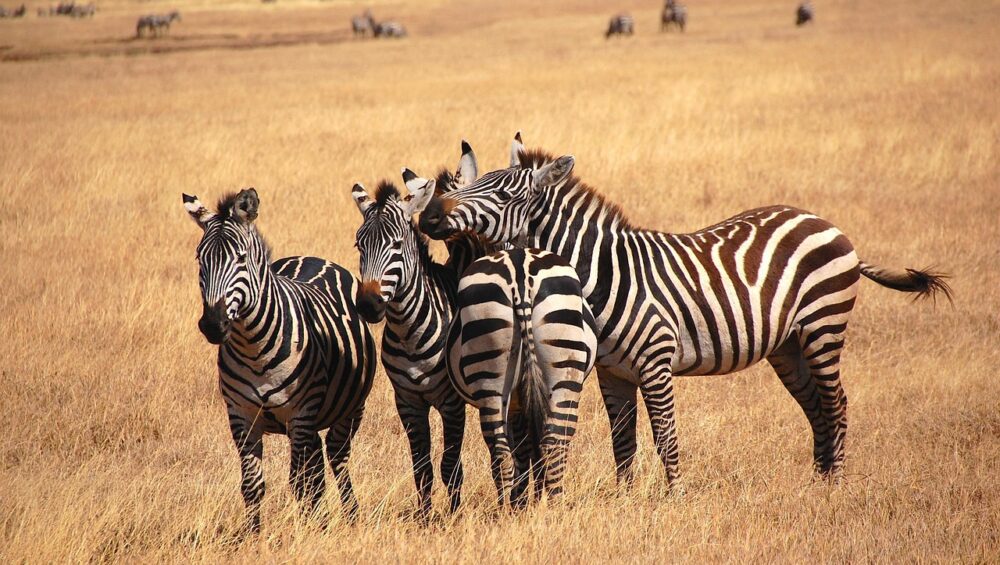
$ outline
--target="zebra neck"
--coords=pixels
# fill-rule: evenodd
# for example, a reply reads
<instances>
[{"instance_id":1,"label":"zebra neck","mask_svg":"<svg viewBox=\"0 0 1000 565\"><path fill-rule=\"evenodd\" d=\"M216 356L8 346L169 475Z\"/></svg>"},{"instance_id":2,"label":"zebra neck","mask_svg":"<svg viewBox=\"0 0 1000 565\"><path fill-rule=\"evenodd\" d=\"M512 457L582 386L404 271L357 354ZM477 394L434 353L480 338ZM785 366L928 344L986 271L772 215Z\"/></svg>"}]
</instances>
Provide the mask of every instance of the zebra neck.
<instances>
[{"instance_id":1,"label":"zebra neck","mask_svg":"<svg viewBox=\"0 0 1000 565\"><path fill-rule=\"evenodd\" d=\"M263 270L255 301L247 310L247 314L233 322L231 338L228 343L228 347L234 354L247 359L259 359L277 332L282 332L286 323L287 306L293 298L290 293L286 293L281 280L271 272L270 266L266 266Z\"/></svg>"},{"instance_id":2,"label":"zebra neck","mask_svg":"<svg viewBox=\"0 0 1000 565\"><path fill-rule=\"evenodd\" d=\"M401 343L416 346L427 329L443 327L449 324L454 292L449 292L449 281L454 288L455 282L447 280L447 272L452 270L432 263L428 257L424 260L416 263L408 284L403 285L398 291L392 302L387 305L386 316L386 336L392 335Z\"/></svg>"}]
</instances>

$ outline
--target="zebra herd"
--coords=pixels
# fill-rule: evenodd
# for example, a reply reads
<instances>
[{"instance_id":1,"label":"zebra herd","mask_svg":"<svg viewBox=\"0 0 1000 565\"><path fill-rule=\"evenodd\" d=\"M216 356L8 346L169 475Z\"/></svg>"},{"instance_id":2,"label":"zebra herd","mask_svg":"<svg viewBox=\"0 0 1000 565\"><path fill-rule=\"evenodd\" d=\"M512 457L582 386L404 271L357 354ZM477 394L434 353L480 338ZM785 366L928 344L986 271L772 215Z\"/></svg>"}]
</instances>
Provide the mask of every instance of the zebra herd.
<instances>
[{"instance_id":1,"label":"zebra herd","mask_svg":"<svg viewBox=\"0 0 1000 565\"><path fill-rule=\"evenodd\" d=\"M194 196L183 195L184 207L203 231L196 253L203 311L198 328L218 350L219 383L240 460L248 529L259 532L264 483L261 463L264 434L286 434L290 439L292 489L308 513L314 510L324 490L324 455L319 433L326 430L326 454L348 518L358 511L347 463L375 374L375 342L367 325L385 321L381 357L410 446L420 521L430 514L433 477L429 412L432 407L442 415L444 446L440 469L453 512L459 508L464 475L461 457L467 403L477 408L500 506L525 506L530 482L534 498L559 495L585 377L594 368L609 420L618 484L632 483L639 394L648 412L655 445L671 489L680 491L673 389L673 376L729 374L766 359L803 411L813 431L813 466L821 478L838 479L844 471L847 400L840 381L840 355L861 277L919 297L952 296L943 274L883 268L861 261L847 237L829 222L802 210L780 205L748 211L693 233L675 234L642 229L629 222L623 211L574 175L575 158L526 149L517 133L506 168L482 174L472 148L464 141L458 168L429 179L403 168L404 194L392 181L379 181L373 194L357 183L350 192L361 216L355 239L361 276L315 256L274 260L255 223L261 204L254 188L223 197L213 213ZM427 237L445 240L450 259L441 265L430 257Z\"/></svg>"},{"instance_id":2,"label":"zebra herd","mask_svg":"<svg viewBox=\"0 0 1000 565\"><path fill-rule=\"evenodd\" d=\"M685 6L676 2L676 0L665 0L660 19L660 32L669 31L671 26L675 26L684 33L687 21L687 10ZM634 20L630 14L621 13L611 17L605 35L606 39L612 36L630 36L634 34ZM798 6L796 10L796 26L801 26L815 19L812 4L807 0Z\"/></svg>"},{"instance_id":3,"label":"zebra herd","mask_svg":"<svg viewBox=\"0 0 1000 565\"><path fill-rule=\"evenodd\" d=\"M378 38L382 37L389 38L401 38L407 36L407 32L404 26L397 22L393 21L377 22L372 14L370 10L366 9L364 13L358 16L354 16L351 21L352 31L355 38L362 38L369 37Z\"/></svg>"}]
</instances>

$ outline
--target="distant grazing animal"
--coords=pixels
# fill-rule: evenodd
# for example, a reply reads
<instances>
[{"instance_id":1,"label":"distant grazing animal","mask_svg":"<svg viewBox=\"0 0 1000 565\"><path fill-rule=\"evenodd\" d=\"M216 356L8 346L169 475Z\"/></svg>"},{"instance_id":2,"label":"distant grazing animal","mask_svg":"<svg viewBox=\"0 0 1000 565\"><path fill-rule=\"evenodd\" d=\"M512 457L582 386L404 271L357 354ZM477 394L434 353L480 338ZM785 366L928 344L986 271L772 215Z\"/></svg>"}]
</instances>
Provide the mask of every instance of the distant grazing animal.
<instances>
[{"instance_id":1,"label":"distant grazing animal","mask_svg":"<svg viewBox=\"0 0 1000 565\"><path fill-rule=\"evenodd\" d=\"M801 26L814 20L814 10L810 2L804 2L797 7L796 14L796 25Z\"/></svg>"},{"instance_id":2,"label":"distant grazing animal","mask_svg":"<svg viewBox=\"0 0 1000 565\"><path fill-rule=\"evenodd\" d=\"M376 25L375 21L370 10L366 10L362 15L352 17L352 30L355 37L361 37L374 36Z\"/></svg>"},{"instance_id":3,"label":"distant grazing animal","mask_svg":"<svg viewBox=\"0 0 1000 565\"><path fill-rule=\"evenodd\" d=\"M610 19L606 33L606 38L609 38L613 35L632 35L634 32L634 20L629 14L619 14L614 16Z\"/></svg>"},{"instance_id":4,"label":"distant grazing animal","mask_svg":"<svg viewBox=\"0 0 1000 565\"><path fill-rule=\"evenodd\" d=\"M75 18L93 17L96 13L97 9L95 3L92 2L85 5L74 5L69 15Z\"/></svg>"},{"instance_id":5,"label":"distant grazing animal","mask_svg":"<svg viewBox=\"0 0 1000 565\"><path fill-rule=\"evenodd\" d=\"M681 375L715 375L736 372L766 359L800 406L813 430L813 467L824 479L842 477L847 427L847 398L840 381L840 365L849 315L854 306L861 276L889 288L923 297L952 296L944 276L925 270L883 268L861 261L847 237L832 224L808 212L786 206L773 206L745 212L694 233L665 233L635 227L615 205L573 175L574 158L521 149L518 167L487 173L469 185L433 199L420 218L420 230L438 240L470 229L494 243L515 241L559 254L575 267L597 324L599 345L598 378L610 420L619 481L630 482L635 451L636 389L640 389L649 415L654 441L671 489L677 484L679 455L675 423L673 377Z\"/></svg>"},{"instance_id":6,"label":"distant grazing animal","mask_svg":"<svg viewBox=\"0 0 1000 565\"><path fill-rule=\"evenodd\" d=\"M679 4L674 0L667 0L664 6L661 16L661 31L668 31L671 24L675 24L682 33L685 30L686 22L686 15L687 11L685 6Z\"/></svg>"},{"instance_id":7,"label":"distant grazing animal","mask_svg":"<svg viewBox=\"0 0 1000 565\"><path fill-rule=\"evenodd\" d=\"M172 22L181 20L181 14L177 11L173 11L167 14L153 14L140 17L137 22L136 29L136 37L138 38L144 35L158 37L169 32L170 28Z\"/></svg>"},{"instance_id":8,"label":"distant grazing animal","mask_svg":"<svg viewBox=\"0 0 1000 565\"><path fill-rule=\"evenodd\" d=\"M0 19L9 18L13 19L16 18L21 18L25 15L26 11L26 6L23 4L18 7L17 9L9 10L1 6L0 7Z\"/></svg>"},{"instance_id":9,"label":"distant grazing animal","mask_svg":"<svg viewBox=\"0 0 1000 565\"><path fill-rule=\"evenodd\" d=\"M375 24L374 33L375 37L402 38L407 36L406 30L400 23L393 21L386 22Z\"/></svg>"},{"instance_id":10,"label":"distant grazing animal","mask_svg":"<svg viewBox=\"0 0 1000 565\"><path fill-rule=\"evenodd\" d=\"M241 459L241 490L247 510L247 526L252 533L260 530L260 506L265 490L262 462L264 434L288 435L291 453L290 484L307 512L315 509L325 490L323 447L318 432L329 429L325 439L326 451L344 510L353 518L358 507L347 466L352 440L362 420L365 401L373 385L376 357L372 335L354 305L359 283L348 270L317 257L291 257L272 262L270 250L254 223L260 206L257 192L251 188L223 198L213 214L196 197L183 195L184 208L204 232L196 253L203 311L198 327L210 343L218 345L219 386L226 405L232 436Z\"/></svg>"}]
</instances>

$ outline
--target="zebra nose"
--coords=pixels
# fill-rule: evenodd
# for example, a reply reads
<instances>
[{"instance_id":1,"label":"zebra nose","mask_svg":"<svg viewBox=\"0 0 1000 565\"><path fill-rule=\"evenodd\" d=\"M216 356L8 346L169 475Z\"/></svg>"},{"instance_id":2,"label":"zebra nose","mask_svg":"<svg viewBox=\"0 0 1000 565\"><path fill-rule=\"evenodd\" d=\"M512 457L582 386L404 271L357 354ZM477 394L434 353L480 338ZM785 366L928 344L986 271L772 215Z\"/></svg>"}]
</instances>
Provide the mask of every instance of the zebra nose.
<instances>
[{"instance_id":1,"label":"zebra nose","mask_svg":"<svg viewBox=\"0 0 1000 565\"><path fill-rule=\"evenodd\" d=\"M381 293L380 284L376 281L370 281L363 284L359 289L356 299L358 312L364 320L370 323L376 323L381 322L385 314L386 303Z\"/></svg>"},{"instance_id":2,"label":"zebra nose","mask_svg":"<svg viewBox=\"0 0 1000 565\"><path fill-rule=\"evenodd\" d=\"M231 323L226 312L225 301L221 299L215 304L210 306L207 303L203 305L203 314L198 324L199 329L210 343L218 345L224 342L228 337L231 326Z\"/></svg>"}]
</instances>

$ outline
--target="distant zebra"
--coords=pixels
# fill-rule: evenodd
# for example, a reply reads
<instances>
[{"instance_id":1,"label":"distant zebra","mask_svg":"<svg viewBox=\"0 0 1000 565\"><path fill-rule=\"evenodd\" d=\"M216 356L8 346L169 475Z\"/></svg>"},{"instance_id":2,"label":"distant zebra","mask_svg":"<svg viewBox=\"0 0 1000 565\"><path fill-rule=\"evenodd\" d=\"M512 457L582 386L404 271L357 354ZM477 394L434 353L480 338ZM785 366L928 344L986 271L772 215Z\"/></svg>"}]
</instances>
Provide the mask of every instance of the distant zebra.
<instances>
[{"instance_id":1,"label":"distant zebra","mask_svg":"<svg viewBox=\"0 0 1000 565\"><path fill-rule=\"evenodd\" d=\"M376 23L370 10L366 10L362 15L352 17L352 30L355 37L365 37L369 35L374 36L374 34Z\"/></svg>"},{"instance_id":2,"label":"distant zebra","mask_svg":"<svg viewBox=\"0 0 1000 565\"><path fill-rule=\"evenodd\" d=\"M749 211L689 235L664 233L634 227L617 207L572 175L575 160L569 156L556 158L542 151L527 151L519 147L519 166L486 174L468 186L433 199L421 217L420 230L437 239L470 229L496 243L524 239L525 245L555 252L575 266L597 323L599 347L598 378L610 420L619 481L630 482L635 451L636 389L640 389L650 417L655 444L671 486L678 480L678 451L674 413L673 375L731 374L766 358L804 412L813 430L815 470L825 477L838 478L843 471L847 400L840 381L840 361L849 314L853 308L861 275L892 289L921 296L951 295L944 276L927 271L883 269L860 261L847 237L830 223L802 210L780 205Z\"/></svg>"},{"instance_id":3,"label":"distant zebra","mask_svg":"<svg viewBox=\"0 0 1000 565\"><path fill-rule=\"evenodd\" d=\"M69 14L71 17L78 18L93 17L96 13L97 9L95 3L92 2L85 5L75 4Z\"/></svg>"},{"instance_id":4,"label":"distant zebra","mask_svg":"<svg viewBox=\"0 0 1000 565\"><path fill-rule=\"evenodd\" d=\"M627 35L631 36L634 32L634 21L631 15L625 14L619 14L614 16L610 19L606 33L606 39L611 37L613 35Z\"/></svg>"},{"instance_id":5,"label":"distant zebra","mask_svg":"<svg viewBox=\"0 0 1000 565\"><path fill-rule=\"evenodd\" d=\"M210 343L218 344L219 384L227 409L233 438L241 459L241 490L247 509L247 528L256 533L260 528L260 506L265 490L262 462L264 434L287 434L291 450L290 484L307 511L314 511L325 490L323 452L319 432L327 429L326 452L340 492L343 509L353 518L358 507L347 466L352 440L362 420L365 401L373 383L375 364L374 342L366 324L358 316L354 300L358 284L349 271L322 259L311 257L289 257L271 263L271 251L254 224L260 204L256 191L251 188L222 198L215 214L204 207L196 197L183 195L184 207L204 233L197 249L203 312L198 327Z\"/></svg>"},{"instance_id":6,"label":"distant zebra","mask_svg":"<svg viewBox=\"0 0 1000 565\"><path fill-rule=\"evenodd\" d=\"M798 6L796 12L796 25L801 26L814 20L814 10L810 2L806 1Z\"/></svg>"},{"instance_id":7,"label":"distant zebra","mask_svg":"<svg viewBox=\"0 0 1000 565\"><path fill-rule=\"evenodd\" d=\"M407 31L402 25L394 21L389 21L375 24L374 33L374 37L402 38L407 36Z\"/></svg>"},{"instance_id":8,"label":"distant zebra","mask_svg":"<svg viewBox=\"0 0 1000 565\"><path fill-rule=\"evenodd\" d=\"M157 37L169 32L170 28L172 22L181 20L181 14L177 11L173 11L167 14L153 14L140 17L137 22L136 29L136 38L142 37L144 31L149 35Z\"/></svg>"},{"instance_id":9,"label":"distant zebra","mask_svg":"<svg viewBox=\"0 0 1000 565\"><path fill-rule=\"evenodd\" d=\"M685 6L679 4L674 0L667 0L662 11L661 18L661 31L669 31L670 24L675 24L682 33L685 30L686 22L686 15L687 11Z\"/></svg>"}]
</instances>

